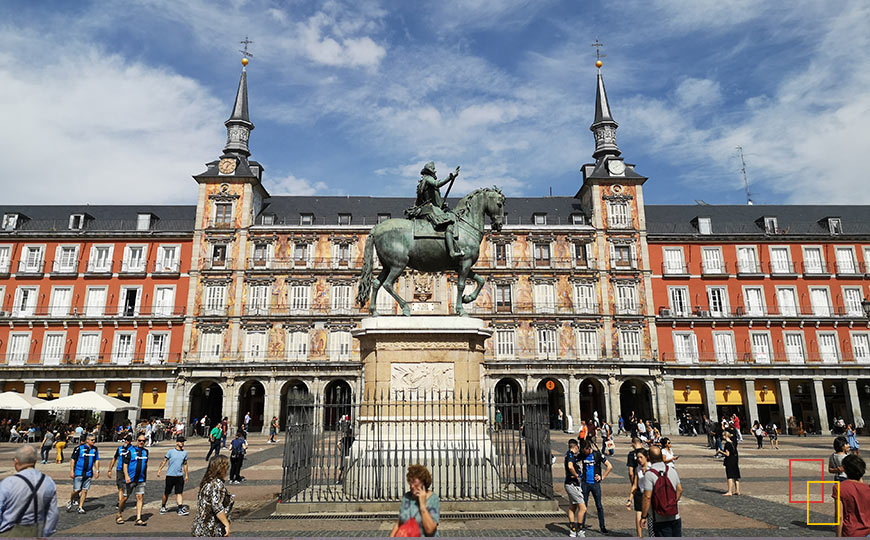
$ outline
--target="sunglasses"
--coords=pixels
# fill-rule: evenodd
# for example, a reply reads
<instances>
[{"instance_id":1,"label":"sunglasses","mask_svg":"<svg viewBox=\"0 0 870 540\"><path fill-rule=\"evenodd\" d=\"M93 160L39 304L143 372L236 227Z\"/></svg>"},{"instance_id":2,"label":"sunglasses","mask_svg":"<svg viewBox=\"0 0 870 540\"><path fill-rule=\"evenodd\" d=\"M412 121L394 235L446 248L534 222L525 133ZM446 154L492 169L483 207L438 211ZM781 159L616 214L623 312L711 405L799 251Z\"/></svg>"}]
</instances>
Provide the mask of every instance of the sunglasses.
<instances>
[{"instance_id":1,"label":"sunglasses","mask_svg":"<svg viewBox=\"0 0 870 540\"><path fill-rule=\"evenodd\" d=\"M137 439L137 442L146 442L146 439Z\"/></svg>"}]
</instances>

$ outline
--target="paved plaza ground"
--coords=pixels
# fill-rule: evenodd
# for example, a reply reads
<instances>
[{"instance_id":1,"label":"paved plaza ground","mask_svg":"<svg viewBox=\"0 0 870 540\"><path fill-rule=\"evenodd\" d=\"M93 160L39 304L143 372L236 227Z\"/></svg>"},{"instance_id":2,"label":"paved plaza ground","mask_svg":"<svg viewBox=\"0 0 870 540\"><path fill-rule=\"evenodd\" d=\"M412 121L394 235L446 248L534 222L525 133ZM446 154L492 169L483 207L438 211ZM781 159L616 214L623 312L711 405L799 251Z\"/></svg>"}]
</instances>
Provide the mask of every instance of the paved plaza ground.
<instances>
[{"instance_id":1,"label":"paved plaza ground","mask_svg":"<svg viewBox=\"0 0 870 540\"><path fill-rule=\"evenodd\" d=\"M725 482L723 466L706 447L705 437L675 437L673 447L679 458L677 465L684 487L681 511L685 536L833 536L833 526L807 526L807 504L789 504L789 458L826 460L831 452L832 437L781 438L781 450L757 450L754 438L741 444L740 465L743 476L740 497L723 497ZM269 503L275 500L280 489L283 444L267 444L264 436L253 437L243 472L246 482L228 487L236 496L233 529L234 536L387 536L393 521L382 515L303 517L266 517ZM193 516L181 517L174 513L174 498L170 498L169 513L163 516L158 513L164 480L154 478L159 460L172 445L166 442L153 448L145 510L146 528L134 527L135 507L126 509L126 524L118 525L114 522L115 483L104 476L116 444L100 443L103 472L92 488L86 505L87 515L69 514L62 508L58 535L68 536L188 536ZM451 514L445 516L439 527L442 536L567 536L567 521L563 514L520 515L513 513L467 517ZM627 437L618 437L614 472L603 484L606 525L611 536L634 536L633 513L625 508L628 485L625 458L629 446ZM203 438L189 441L191 482L184 493L185 503L195 507L196 489L205 467L208 444ZM818 462L793 462L792 470L793 500L806 500L806 480L830 480ZM559 506L565 508L562 459L569 436L552 431L553 453L557 458L553 471ZM68 464L55 465L53 461L37 467L52 476L59 485L59 498L65 503L71 488ZM833 522L833 505L826 496L824 504L811 504L810 519L814 522ZM0 478L13 474L12 455L17 445L3 442L0 446ZM593 504L587 522L589 536L601 536ZM814 484L811 499L821 500L821 488Z\"/></svg>"}]
</instances>

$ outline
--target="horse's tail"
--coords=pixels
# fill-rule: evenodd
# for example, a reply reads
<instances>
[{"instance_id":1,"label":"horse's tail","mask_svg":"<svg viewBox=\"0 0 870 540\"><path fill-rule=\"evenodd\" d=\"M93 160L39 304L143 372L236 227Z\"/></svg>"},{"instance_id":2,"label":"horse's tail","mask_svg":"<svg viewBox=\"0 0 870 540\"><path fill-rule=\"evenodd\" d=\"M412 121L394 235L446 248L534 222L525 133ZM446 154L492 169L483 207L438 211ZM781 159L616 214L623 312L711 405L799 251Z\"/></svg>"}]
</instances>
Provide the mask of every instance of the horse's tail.
<instances>
[{"instance_id":1,"label":"horse's tail","mask_svg":"<svg viewBox=\"0 0 870 540\"><path fill-rule=\"evenodd\" d=\"M364 257L361 276L360 277L357 298L357 302L360 307L363 307L369 298L372 282L373 257L374 241L372 231L371 231L367 238L364 250Z\"/></svg>"}]
</instances>

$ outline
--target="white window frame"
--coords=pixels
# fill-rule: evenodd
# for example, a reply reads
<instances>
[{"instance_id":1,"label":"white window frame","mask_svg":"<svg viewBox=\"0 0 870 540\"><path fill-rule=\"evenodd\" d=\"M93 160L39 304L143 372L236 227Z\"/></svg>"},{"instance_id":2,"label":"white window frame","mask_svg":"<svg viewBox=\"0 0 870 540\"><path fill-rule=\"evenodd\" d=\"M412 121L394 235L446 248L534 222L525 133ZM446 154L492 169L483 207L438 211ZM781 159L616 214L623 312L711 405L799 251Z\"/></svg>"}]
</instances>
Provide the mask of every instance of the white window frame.
<instances>
[{"instance_id":1,"label":"white window frame","mask_svg":"<svg viewBox=\"0 0 870 540\"><path fill-rule=\"evenodd\" d=\"M0 229L7 231L12 231L16 229L20 215L21 214L15 213L4 213L2 220L2 226Z\"/></svg>"},{"instance_id":2,"label":"white window frame","mask_svg":"<svg viewBox=\"0 0 870 540\"><path fill-rule=\"evenodd\" d=\"M832 235L839 235L843 234L842 225L842 219L838 217L832 217L827 220L829 232Z\"/></svg>"},{"instance_id":3,"label":"white window frame","mask_svg":"<svg viewBox=\"0 0 870 540\"><path fill-rule=\"evenodd\" d=\"M713 274L717 275L725 273L725 265L722 252L722 248L720 247L705 246L701 248L702 263L703 273L708 274ZM715 253L718 258L717 265L714 267L706 255L706 253Z\"/></svg>"},{"instance_id":4,"label":"white window frame","mask_svg":"<svg viewBox=\"0 0 870 540\"><path fill-rule=\"evenodd\" d=\"M555 313L556 303L556 298L555 283L535 283L533 288L534 306L536 313Z\"/></svg>"},{"instance_id":5,"label":"white window frame","mask_svg":"<svg viewBox=\"0 0 870 540\"><path fill-rule=\"evenodd\" d=\"M816 331L816 340L819 356L819 360L824 364L834 364L839 362L842 357L839 341L838 333L830 331ZM833 351L822 352L822 347L823 337L826 343L830 343L829 338L833 337Z\"/></svg>"},{"instance_id":6,"label":"white window frame","mask_svg":"<svg viewBox=\"0 0 870 540\"><path fill-rule=\"evenodd\" d=\"M77 272L78 264L79 245L75 244L63 244L57 246L55 251L54 266L52 270L59 273L73 273ZM64 254L71 249L72 251L72 260L70 261L65 260Z\"/></svg>"},{"instance_id":7,"label":"white window frame","mask_svg":"<svg viewBox=\"0 0 870 540\"><path fill-rule=\"evenodd\" d=\"M300 226L310 226L315 224L315 217L313 213L300 213Z\"/></svg>"},{"instance_id":8,"label":"white window frame","mask_svg":"<svg viewBox=\"0 0 870 540\"><path fill-rule=\"evenodd\" d=\"M775 286L776 296L776 302L779 316L794 317L801 315L801 308L796 288L793 286ZM791 305L787 306L782 302L781 291L788 291L791 295Z\"/></svg>"},{"instance_id":9,"label":"white window frame","mask_svg":"<svg viewBox=\"0 0 870 540\"><path fill-rule=\"evenodd\" d=\"M142 273L147 271L148 251L148 244L126 244L124 250L124 255L121 272ZM134 249L142 249L141 259L138 264L134 264L134 261L131 260L132 254Z\"/></svg>"},{"instance_id":10,"label":"white window frame","mask_svg":"<svg viewBox=\"0 0 870 540\"><path fill-rule=\"evenodd\" d=\"M864 295L863 288L859 286L842 286L843 314L852 317L864 317L865 315L861 303L864 299ZM857 298L849 299L848 296L849 292L857 294Z\"/></svg>"},{"instance_id":11,"label":"white window frame","mask_svg":"<svg viewBox=\"0 0 870 540\"><path fill-rule=\"evenodd\" d=\"M222 284L208 283L204 285L204 294L203 315L222 316L226 314L226 308L227 284Z\"/></svg>"},{"instance_id":12,"label":"white window frame","mask_svg":"<svg viewBox=\"0 0 870 540\"><path fill-rule=\"evenodd\" d=\"M76 214L71 214L69 218L68 227L69 230L82 230L84 227L85 215L78 213Z\"/></svg>"},{"instance_id":13,"label":"white window frame","mask_svg":"<svg viewBox=\"0 0 870 540\"><path fill-rule=\"evenodd\" d=\"M832 305L830 291L827 286L812 286L808 288L808 294L810 302L812 314L813 316L822 317L829 317L833 315ZM814 291L823 291L825 296L825 305L818 305L813 294Z\"/></svg>"},{"instance_id":14,"label":"white window frame","mask_svg":"<svg viewBox=\"0 0 870 540\"><path fill-rule=\"evenodd\" d=\"M112 359L112 363L119 365L131 365L135 356L136 334L135 332L127 331L116 331L113 336ZM128 351L121 351L121 345L125 337L129 337L130 346Z\"/></svg>"},{"instance_id":15,"label":"white window frame","mask_svg":"<svg viewBox=\"0 0 870 540\"><path fill-rule=\"evenodd\" d=\"M235 202L231 201L215 201L211 206L211 222L213 226L217 226L220 222L221 225L233 225L235 216ZM229 205L230 209L229 216L229 221L225 221L217 222L217 207L223 205Z\"/></svg>"},{"instance_id":16,"label":"white window frame","mask_svg":"<svg viewBox=\"0 0 870 540\"><path fill-rule=\"evenodd\" d=\"M712 235L712 222L711 218L707 217L698 217L698 226L699 234L706 235Z\"/></svg>"},{"instance_id":17,"label":"white window frame","mask_svg":"<svg viewBox=\"0 0 870 540\"><path fill-rule=\"evenodd\" d=\"M497 359L511 359L516 358L516 329L512 328L496 328L495 355Z\"/></svg>"},{"instance_id":18,"label":"white window frame","mask_svg":"<svg viewBox=\"0 0 870 540\"><path fill-rule=\"evenodd\" d=\"M152 214L148 213L137 213L137 231L147 231L151 230L152 220Z\"/></svg>"},{"instance_id":19,"label":"white window frame","mask_svg":"<svg viewBox=\"0 0 870 540\"><path fill-rule=\"evenodd\" d=\"M630 207L627 202L608 201L607 204L608 228L619 229L628 229L632 228L632 219Z\"/></svg>"},{"instance_id":20,"label":"white window frame","mask_svg":"<svg viewBox=\"0 0 870 540\"><path fill-rule=\"evenodd\" d=\"M96 244L91 246L89 255L88 266L88 272L108 273L112 271L114 244ZM101 261L105 264L97 264L100 262L97 256L98 252L100 252L105 249L106 256L105 261Z\"/></svg>"},{"instance_id":21,"label":"white window frame","mask_svg":"<svg viewBox=\"0 0 870 540\"><path fill-rule=\"evenodd\" d=\"M260 282L253 282L248 285L248 293L246 311L247 315L260 316L269 315L271 295L271 285Z\"/></svg>"},{"instance_id":22,"label":"white window frame","mask_svg":"<svg viewBox=\"0 0 870 540\"><path fill-rule=\"evenodd\" d=\"M157 249L157 255L155 263L155 272L162 273L176 273L180 271L180 261L181 245L177 244L160 244ZM174 250L174 256L167 260L167 252L170 250Z\"/></svg>"},{"instance_id":23,"label":"white window frame","mask_svg":"<svg viewBox=\"0 0 870 540\"><path fill-rule=\"evenodd\" d=\"M30 355L31 341L31 332L11 332L8 336L6 359L7 365L16 366L26 365ZM23 349L20 344L24 345Z\"/></svg>"},{"instance_id":24,"label":"white window frame","mask_svg":"<svg viewBox=\"0 0 870 540\"><path fill-rule=\"evenodd\" d=\"M355 245L352 243L333 243L332 248L332 264L333 268L352 268L355 256ZM342 251L346 251L346 257L342 257Z\"/></svg>"},{"instance_id":25,"label":"white window frame","mask_svg":"<svg viewBox=\"0 0 870 540\"><path fill-rule=\"evenodd\" d=\"M837 265L837 274L853 275L858 274L858 263L854 246L848 246L834 245L834 258ZM840 257L840 252L849 252L850 260L844 264Z\"/></svg>"},{"instance_id":26,"label":"white window frame","mask_svg":"<svg viewBox=\"0 0 870 540\"><path fill-rule=\"evenodd\" d=\"M310 313L311 309L311 284L305 283L291 283L287 290L289 311L290 315L306 315Z\"/></svg>"},{"instance_id":27,"label":"white window frame","mask_svg":"<svg viewBox=\"0 0 870 540\"><path fill-rule=\"evenodd\" d=\"M170 345L171 333L164 331L158 331L156 332L149 332L147 337L145 359L146 363L153 365L162 364L168 360ZM162 350L155 350L155 341L159 338L163 340Z\"/></svg>"},{"instance_id":28,"label":"white window frame","mask_svg":"<svg viewBox=\"0 0 870 540\"><path fill-rule=\"evenodd\" d=\"M199 332L197 347L200 359L206 362L216 362L220 360L222 356L224 348L224 331L218 332Z\"/></svg>"},{"instance_id":29,"label":"white window frame","mask_svg":"<svg viewBox=\"0 0 870 540\"><path fill-rule=\"evenodd\" d=\"M492 247L493 259L492 263L493 267L500 268L509 267L512 263L512 244L509 242L493 242ZM497 251L499 246L504 246L505 252L505 257L504 262L500 261L497 256Z\"/></svg>"},{"instance_id":30,"label":"white window frame","mask_svg":"<svg viewBox=\"0 0 870 540\"><path fill-rule=\"evenodd\" d=\"M245 360L263 361L267 356L269 339L268 331L264 330L248 330L245 334Z\"/></svg>"},{"instance_id":31,"label":"white window frame","mask_svg":"<svg viewBox=\"0 0 870 540\"><path fill-rule=\"evenodd\" d=\"M870 332L864 331L859 332L851 332L850 335L854 360L860 364L870 364ZM863 343L859 344L858 340L863 341Z\"/></svg>"},{"instance_id":32,"label":"white window frame","mask_svg":"<svg viewBox=\"0 0 870 540\"><path fill-rule=\"evenodd\" d=\"M587 242L578 242L571 242L571 249L573 265L576 268L587 268L591 266L590 249L591 243ZM577 255L582 253L582 259Z\"/></svg>"},{"instance_id":33,"label":"white window frame","mask_svg":"<svg viewBox=\"0 0 870 540\"><path fill-rule=\"evenodd\" d=\"M292 263L294 267L301 268L308 268L312 265L314 246L313 242L294 242L292 254ZM301 247L303 250L303 257L297 257L297 249Z\"/></svg>"},{"instance_id":34,"label":"white window frame","mask_svg":"<svg viewBox=\"0 0 870 540\"><path fill-rule=\"evenodd\" d=\"M296 329L292 329L287 332L287 345L286 350L288 360L295 361L307 360L310 348L310 334L309 330Z\"/></svg>"},{"instance_id":35,"label":"white window frame","mask_svg":"<svg viewBox=\"0 0 870 540\"><path fill-rule=\"evenodd\" d=\"M697 363L699 358L698 354L697 337L695 333L690 331L672 331L673 348L676 361L681 364L688 364Z\"/></svg>"},{"instance_id":36,"label":"white window frame","mask_svg":"<svg viewBox=\"0 0 870 540\"><path fill-rule=\"evenodd\" d=\"M537 226L543 226L547 225L547 213L533 213L533 224Z\"/></svg>"},{"instance_id":37,"label":"white window frame","mask_svg":"<svg viewBox=\"0 0 870 540\"><path fill-rule=\"evenodd\" d=\"M692 311L692 307L690 299L688 287L684 286L667 286L669 305L673 316L682 317L687 317L691 315ZM682 302L682 306L678 305Z\"/></svg>"},{"instance_id":38,"label":"white window frame","mask_svg":"<svg viewBox=\"0 0 870 540\"><path fill-rule=\"evenodd\" d=\"M331 360L342 361L350 360L352 353L352 339L350 331L344 330L329 331L328 342L329 340L329 356Z\"/></svg>"},{"instance_id":39,"label":"white window frame","mask_svg":"<svg viewBox=\"0 0 870 540\"><path fill-rule=\"evenodd\" d=\"M747 316L764 316L767 312L767 308L763 285L742 286L743 297L744 315ZM761 305L757 307L749 305L749 295L746 293L750 290L760 290L760 295Z\"/></svg>"},{"instance_id":40,"label":"white window frame","mask_svg":"<svg viewBox=\"0 0 870 540\"><path fill-rule=\"evenodd\" d=\"M663 264L663 273L667 275L679 275L687 273L686 261L684 255L683 248L681 247L668 246L662 248Z\"/></svg>"},{"instance_id":41,"label":"white window frame","mask_svg":"<svg viewBox=\"0 0 870 540\"><path fill-rule=\"evenodd\" d=\"M790 246L786 245L772 245L768 247L768 254L770 262L770 273L780 275L793 273L793 267ZM784 261L775 257L774 254L783 252L784 250L786 257Z\"/></svg>"},{"instance_id":42,"label":"white window frame","mask_svg":"<svg viewBox=\"0 0 870 540\"><path fill-rule=\"evenodd\" d=\"M610 247L611 269L636 269L637 263L636 250L634 244L616 244L611 242ZM625 259L620 259L617 254L619 248L626 249L627 247L628 255L628 260L623 264L618 264L619 261Z\"/></svg>"},{"instance_id":43,"label":"white window frame","mask_svg":"<svg viewBox=\"0 0 870 540\"><path fill-rule=\"evenodd\" d=\"M616 314L621 315L637 315L639 310L637 284L632 282L618 282L614 285L615 293L615 304Z\"/></svg>"},{"instance_id":44,"label":"white window frame","mask_svg":"<svg viewBox=\"0 0 870 540\"><path fill-rule=\"evenodd\" d=\"M174 314L176 290L175 285L155 285L152 297L152 314L156 316L168 317ZM172 292L169 295L169 300L165 302L161 301L161 295L160 291L165 291L168 290Z\"/></svg>"},{"instance_id":45,"label":"white window frame","mask_svg":"<svg viewBox=\"0 0 870 540\"><path fill-rule=\"evenodd\" d=\"M710 314L714 317L726 317L730 315L730 301L728 293L728 289L726 285L717 285L715 286L707 286L707 301ZM712 291L720 291L722 295L720 309L714 309L713 295Z\"/></svg>"},{"instance_id":46,"label":"white window frame","mask_svg":"<svg viewBox=\"0 0 870 540\"><path fill-rule=\"evenodd\" d=\"M828 274L825 262L825 255L823 247L820 245L801 245L803 262L803 270L805 274ZM808 260L807 253L810 251L818 252L819 256L818 266L812 265L808 265Z\"/></svg>"},{"instance_id":47,"label":"white window frame","mask_svg":"<svg viewBox=\"0 0 870 540\"><path fill-rule=\"evenodd\" d=\"M578 360L598 360L600 353L600 334L597 329L587 328L580 328L575 331L575 335L577 356Z\"/></svg>"},{"instance_id":48,"label":"white window frame","mask_svg":"<svg viewBox=\"0 0 870 540\"><path fill-rule=\"evenodd\" d=\"M64 286L53 286L51 290L48 311L49 316L54 317L62 317L69 316L71 310L74 287L71 285L66 285ZM59 290L69 291L69 295L65 302L61 302L61 298L58 298Z\"/></svg>"},{"instance_id":49,"label":"white window frame","mask_svg":"<svg viewBox=\"0 0 870 540\"><path fill-rule=\"evenodd\" d=\"M108 299L108 286L88 286L86 289L85 296L84 313L86 317L101 317L105 315ZM103 301L98 305L92 305L89 303L90 295L92 290L103 290Z\"/></svg>"},{"instance_id":50,"label":"white window frame","mask_svg":"<svg viewBox=\"0 0 870 540\"><path fill-rule=\"evenodd\" d=\"M862 246L863 260L863 264L862 269L865 274L870 274L870 246ZM2 263L0 263L0 271L2 271Z\"/></svg>"},{"instance_id":51,"label":"white window frame","mask_svg":"<svg viewBox=\"0 0 870 540\"><path fill-rule=\"evenodd\" d=\"M750 331L749 334L750 347L753 361L756 364L770 364L772 361L773 352L771 335L769 331ZM756 336L762 337L766 339L766 350L762 350L759 343L755 341Z\"/></svg>"},{"instance_id":52,"label":"white window frame","mask_svg":"<svg viewBox=\"0 0 870 540\"><path fill-rule=\"evenodd\" d=\"M580 314L597 314L598 312L595 287L595 283L574 283L573 286L575 313Z\"/></svg>"},{"instance_id":53,"label":"white window frame","mask_svg":"<svg viewBox=\"0 0 870 540\"><path fill-rule=\"evenodd\" d=\"M19 267L18 271L21 273L40 273L44 271L45 257L45 250L46 246L43 244L28 244L21 247L21 258L19 262ZM32 252L36 255L31 257Z\"/></svg>"},{"instance_id":54,"label":"white window frame","mask_svg":"<svg viewBox=\"0 0 870 540\"><path fill-rule=\"evenodd\" d=\"M21 285L16 288L13 306L12 307L12 317L31 317L35 316L38 308L40 286L36 285ZM24 291L28 291L25 306L21 307Z\"/></svg>"},{"instance_id":55,"label":"white window frame","mask_svg":"<svg viewBox=\"0 0 870 540\"><path fill-rule=\"evenodd\" d=\"M730 331L713 331L712 335L714 352L717 363L724 364L732 364L736 363L737 355L734 333ZM722 346L724 342L728 342L728 350L725 350ZM716 339L720 336L725 339Z\"/></svg>"},{"instance_id":56,"label":"white window frame","mask_svg":"<svg viewBox=\"0 0 870 540\"><path fill-rule=\"evenodd\" d=\"M10 272L11 260L12 248L13 246L9 244L0 245L0 274L5 274Z\"/></svg>"},{"instance_id":57,"label":"white window frame","mask_svg":"<svg viewBox=\"0 0 870 540\"><path fill-rule=\"evenodd\" d=\"M262 242L253 242L251 248L251 266L255 268L272 268L272 265L274 257L274 246L272 243ZM262 257L258 257L258 249L262 250Z\"/></svg>"},{"instance_id":58,"label":"white window frame","mask_svg":"<svg viewBox=\"0 0 870 540\"><path fill-rule=\"evenodd\" d=\"M351 313L352 299L351 301L352 291L352 287L350 284L340 283L334 283L331 287L331 309L333 314L348 315Z\"/></svg>"},{"instance_id":59,"label":"white window frame","mask_svg":"<svg viewBox=\"0 0 870 540\"><path fill-rule=\"evenodd\" d=\"M807 358L806 341L803 331L783 331L783 344L786 361L791 364L804 364ZM792 346L793 344L789 342L789 338L794 338L799 342L799 346Z\"/></svg>"},{"instance_id":60,"label":"white window frame","mask_svg":"<svg viewBox=\"0 0 870 540\"><path fill-rule=\"evenodd\" d=\"M642 337L642 333L640 329L630 328L618 328L618 343L620 358L624 360L640 360L643 352Z\"/></svg>"},{"instance_id":61,"label":"white window frame","mask_svg":"<svg viewBox=\"0 0 870 540\"><path fill-rule=\"evenodd\" d=\"M536 354L539 359L558 359L558 337L556 328L546 327L535 327L535 334Z\"/></svg>"},{"instance_id":62,"label":"white window frame","mask_svg":"<svg viewBox=\"0 0 870 540\"><path fill-rule=\"evenodd\" d=\"M78 337L76 356L77 363L87 364L98 363L100 356L100 347L102 340L102 332L81 332ZM93 340L94 346L92 350L87 347Z\"/></svg>"},{"instance_id":63,"label":"white window frame","mask_svg":"<svg viewBox=\"0 0 870 540\"><path fill-rule=\"evenodd\" d=\"M778 219L774 216L767 216L763 218L764 228L766 234L779 234Z\"/></svg>"},{"instance_id":64,"label":"white window frame","mask_svg":"<svg viewBox=\"0 0 870 540\"><path fill-rule=\"evenodd\" d=\"M66 332L54 332L46 332L43 337L43 342L41 360L42 365L60 365L63 361L66 344ZM49 338L51 338L56 343L51 343Z\"/></svg>"},{"instance_id":65,"label":"white window frame","mask_svg":"<svg viewBox=\"0 0 870 540\"><path fill-rule=\"evenodd\" d=\"M754 274L761 273L758 252L758 247L755 245L739 245L735 247L737 255L737 269L738 273L745 273ZM748 261L741 257L741 252L745 253L747 252L752 253L752 260Z\"/></svg>"},{"instance_id":66,"label":"white window frame","mask_svg":"<svg viewBox=\"0 0 870 540\"><path fill-rule=\"evenodd\" d=\"M532 265L536 268L550 268L553 264L553 246L552 242L536 241L532 243ZM546 248L547 257L537 257Z\"/></svg>"},{"instance_id":67,"label":"white window frame","mask_svg":"<svg viewBox=\"0 0 870 540\"><path fill-rule=\"evenodd\" d=\"M143 289L142 285L121 285L119 292L119 297L117 315L125 317L136 317L140 315L140 313L143 301ZM128 315L125 309L125 302L128 290L137 290L136 301L132 315Z\"/></svg>"}]
</instances>

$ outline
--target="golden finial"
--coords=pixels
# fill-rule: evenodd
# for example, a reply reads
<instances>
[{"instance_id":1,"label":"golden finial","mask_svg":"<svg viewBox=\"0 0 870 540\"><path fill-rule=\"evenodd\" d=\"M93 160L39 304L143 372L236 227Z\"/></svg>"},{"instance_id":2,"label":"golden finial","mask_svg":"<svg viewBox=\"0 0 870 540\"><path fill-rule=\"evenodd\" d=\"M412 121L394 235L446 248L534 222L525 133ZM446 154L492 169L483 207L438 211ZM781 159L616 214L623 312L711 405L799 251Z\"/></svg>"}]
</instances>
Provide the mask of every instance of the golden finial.
<instances>
[{"instance_id":1,"label":"golden finial","mask_svg":"<svg viewBox=\"0 0 870 540\"><path fill-rule=\"evenodd\" d=\"M597 68L601 68L603 66L603 62L601 60L597 60L595 63L595 64Z\"/></svg>"},{"instance_id":2,"label":"golden finial","mask_svg":"<svg viewBox=\"0 0 870 540\"><path fill-rule=\"evenodd\" d=\"M600 49L605 45L596 38L596 42L590 45L596 49L596 61L595 63L596 67L600 69L604 63L600 59L606 56L605 54L601 54Z\"/></svg>"},{"instance_id":3,"label":"golden finial","mask_svg":"<svg viewBox=\"0 0 870 540\"><path fill-rule=\"evenodd\" d=\"M246 67L249 62L248 58L252 58L254 55L248 52L248 45L254 42L250 40L246 36L244 41L239 42L244 45L244 49L239 51L242 55L241 64Z\"/></svg>"},{"instance_id":4,"label":"golden finial","mask_svg":"<svg viewBox=\"0 0 870 540\"><path fill-rule=\"evenodd\" d=\"M247 66L249 62L248 58L243 58L242 57L241 62L243 66Z\"/></svg>"}]
</instances>

